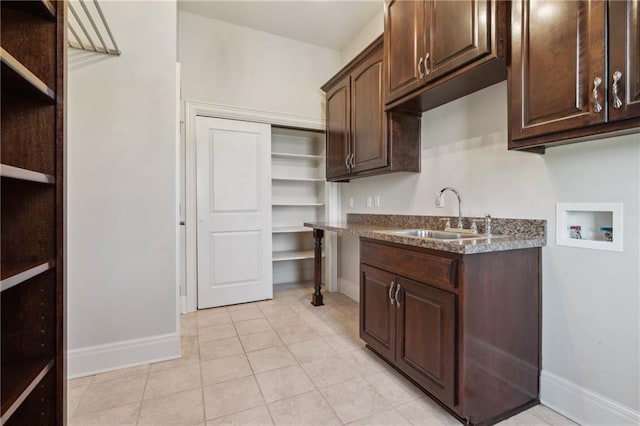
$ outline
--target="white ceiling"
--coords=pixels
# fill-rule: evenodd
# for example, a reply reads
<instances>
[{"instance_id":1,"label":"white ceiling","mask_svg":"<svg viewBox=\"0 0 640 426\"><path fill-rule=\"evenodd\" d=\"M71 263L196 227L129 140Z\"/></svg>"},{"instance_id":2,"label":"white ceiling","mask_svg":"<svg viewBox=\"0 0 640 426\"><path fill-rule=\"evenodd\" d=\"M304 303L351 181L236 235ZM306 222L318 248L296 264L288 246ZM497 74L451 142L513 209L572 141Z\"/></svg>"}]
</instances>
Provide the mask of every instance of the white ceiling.
<instances>
[{"instance_id":1,"label":"white ceiling","mask_svg":"<svg viewBox=\"0 0 640 426\"><path fill-rule=\"evenodd\" d=\"M185 0L178 0L178 10L270 33L305 42L338 50L342 50L374 16L383 10L383 0L367 0L353 1L349 0L331 1L320 0L300 1L251 1L237 0L233 1L201 0L197 1Z\"/></svg>"}]
</instances>

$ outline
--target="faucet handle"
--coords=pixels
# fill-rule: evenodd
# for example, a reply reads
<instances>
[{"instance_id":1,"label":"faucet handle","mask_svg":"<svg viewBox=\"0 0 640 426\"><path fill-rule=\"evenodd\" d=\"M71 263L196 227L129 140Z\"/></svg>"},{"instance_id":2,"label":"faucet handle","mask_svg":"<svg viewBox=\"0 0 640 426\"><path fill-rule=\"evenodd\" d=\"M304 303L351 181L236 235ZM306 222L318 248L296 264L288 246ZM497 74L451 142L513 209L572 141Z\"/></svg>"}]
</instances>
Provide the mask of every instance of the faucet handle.
<instances>
[{"instance_id":1,"label":"faucet handle","mask_svg":"<svg viewBox=\"0 0 640 426\"><path fill-rule=\"evenodd\" d=\"M472 223L470 228L471 232L476 233L478 233L478 229L477 225L476 220L472 220Z\"/></svg>"},{"instance_id":2,"label":"faucet handle","mask_svg":"<svg viewBox=\"0 0 640 426\"><path fill-rule=\"evenodd\" d=\"M451 228L451 223L449 218L439 218L440 221L446 221L445 225L445 229Z\"/></svg>"},{"instance_id":3,"label":"faucet handle","mask_svg":"<svg viewBox=\"0 0 640 426\"><path fill-rule=\"evenodd\" d=\"M491 225L492 220L491 215L487 213L486 215L485 213L485 234L487 235L491 235L492 231L492 223Z\"/></svg>"}]
</instances>

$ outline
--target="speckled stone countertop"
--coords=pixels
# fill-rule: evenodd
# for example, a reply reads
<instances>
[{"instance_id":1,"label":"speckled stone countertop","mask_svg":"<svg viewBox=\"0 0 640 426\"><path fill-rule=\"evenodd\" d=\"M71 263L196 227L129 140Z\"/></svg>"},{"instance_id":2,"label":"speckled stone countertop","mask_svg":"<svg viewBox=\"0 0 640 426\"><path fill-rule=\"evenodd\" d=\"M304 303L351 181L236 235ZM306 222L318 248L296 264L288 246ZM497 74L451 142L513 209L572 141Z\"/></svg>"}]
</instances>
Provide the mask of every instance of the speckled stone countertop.
<instances>
[{"instance_id":1,"label":"speckled stone countertop","mask_svg":"<svg viewBox=\"0 0 640 426\"><path fill-rule=\"evenodd\" d=\"M323 230L347 233L363 237L379 240L462 254L471 254L540 247L546 245L546 220L492 218L492 235L475 238L468 238L457 240L444 240L397 235L391 231L403 229L424 229L443 230L447 219L455 225L458 217L427 216L392 215L348 214L347 222L314 222L304 223L305 226ZM476 218L464 217L464 228L469 228L472 220L476 221L479 233L484 234L484 218Z\"/></svg>"}]
</instances>

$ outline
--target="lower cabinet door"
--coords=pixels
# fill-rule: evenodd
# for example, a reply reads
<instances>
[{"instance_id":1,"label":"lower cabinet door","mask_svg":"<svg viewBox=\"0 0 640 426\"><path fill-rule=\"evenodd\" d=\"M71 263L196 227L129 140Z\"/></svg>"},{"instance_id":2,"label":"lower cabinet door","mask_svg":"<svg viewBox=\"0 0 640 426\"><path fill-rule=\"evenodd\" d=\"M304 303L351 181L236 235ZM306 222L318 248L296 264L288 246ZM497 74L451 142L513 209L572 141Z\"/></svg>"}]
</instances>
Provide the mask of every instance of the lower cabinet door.
<instances>
[{"instance_id":1,"label":"lower cabinet door","mask_svg":"<svg viewBox=\"0 0 640 426\"><path fill-rule=\"evenodd\" d=\"M394 283L395 275L366 265L361 265L360 272L360 336L370 347L392 362L395 356L395 341L396 319L395 304L392 304L395 288Z\"/></svg>"},{"instance_id":2,"label":"lower cabinet door","mask_svg":"<svg viewBox=\"0 0 640 426\"><path fill-rule=\"evenodd\" d=\"M456 326L455 295L421 283L398 277L395 281L400 288L397 299L396 336L396 366L436 397L449 406L456 405L455 378L456 365L455 332Z\"/></svg>"}]
</instances>

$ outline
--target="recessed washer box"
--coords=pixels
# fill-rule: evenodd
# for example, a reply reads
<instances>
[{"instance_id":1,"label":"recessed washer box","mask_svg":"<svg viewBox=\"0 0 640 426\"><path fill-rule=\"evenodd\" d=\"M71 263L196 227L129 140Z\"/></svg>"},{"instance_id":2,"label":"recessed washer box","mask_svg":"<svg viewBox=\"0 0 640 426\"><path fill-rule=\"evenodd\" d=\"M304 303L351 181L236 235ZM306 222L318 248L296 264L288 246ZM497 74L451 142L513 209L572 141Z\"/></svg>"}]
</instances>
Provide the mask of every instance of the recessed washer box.
<instances>
[{"instance_id":1,"label":"recessed washer box","mask_svg":"<svg viewBox=\"0 0 640 426\"><path fill-rule=\"evenodd\" d=\"M556 203L556 244L560 246L570 246L591 249L623 252L623 203L598 203Z\"/></svg>"}]
</instances>

